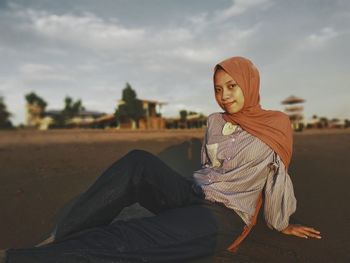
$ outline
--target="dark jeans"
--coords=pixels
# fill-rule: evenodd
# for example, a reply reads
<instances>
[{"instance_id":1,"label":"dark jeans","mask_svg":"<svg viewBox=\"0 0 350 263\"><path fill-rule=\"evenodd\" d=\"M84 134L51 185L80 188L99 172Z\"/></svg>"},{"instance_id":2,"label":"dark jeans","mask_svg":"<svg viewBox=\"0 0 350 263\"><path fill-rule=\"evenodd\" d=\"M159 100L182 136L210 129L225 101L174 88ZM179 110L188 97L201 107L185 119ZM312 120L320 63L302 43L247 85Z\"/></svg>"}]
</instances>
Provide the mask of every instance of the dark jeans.
<instances>
[{"instance_id":1,"label":"dark jeans","mask_svg":"<svg viewBox=\"0 0 350 263\"><path fill-rule=\"evenodd\" d=\"M133 150L111 165L94 183L89 189L78 197L57 223L54 242L41 247L7 250L7 263L32 262L40 263L57 262L67 263L76 262L99 262L103 263L122 262L181 262L198 257L212 255L227 248L232 241L241 233L244 223L236 213L220 204L205 200L202 192L196 188L191 180L181 176L154 155L146 151L140 150ZM156 216L113 221L123 208L138 202L144 207L154 213Z\"/></svg>"}]
</instances>

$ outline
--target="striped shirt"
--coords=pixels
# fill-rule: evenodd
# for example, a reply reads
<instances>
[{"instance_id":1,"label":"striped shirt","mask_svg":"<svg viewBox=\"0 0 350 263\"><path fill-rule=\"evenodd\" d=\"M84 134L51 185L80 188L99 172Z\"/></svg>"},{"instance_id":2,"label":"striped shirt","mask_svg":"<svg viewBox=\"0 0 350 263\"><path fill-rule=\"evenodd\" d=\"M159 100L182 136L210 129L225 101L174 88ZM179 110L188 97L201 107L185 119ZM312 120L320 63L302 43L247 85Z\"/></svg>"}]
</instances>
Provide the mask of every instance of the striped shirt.
<instances>
[{"instance_id":1,"label":"striped shirt","mask_svg":"<svg viewBox=\"0 0 350 263\"><path fill-rule=\"evenodd\" d=\"M239 126L231 126L232 131L228 133L226 128L229 124L223 118L221 113L213 113L208 117L206 130L201 152L201 169L194 171L193 176L196 184L201 187L205 195L205 199L222 203L227 207L234 210L244 221L248 225L255 211L255 205L261 191L264 191L264 214L265 220L268 226L279 231L288 226L290 215L296 211L296 201L291 180L280 157L271 148L258 138L248 133Z\"/></svg>"}]
</instances>

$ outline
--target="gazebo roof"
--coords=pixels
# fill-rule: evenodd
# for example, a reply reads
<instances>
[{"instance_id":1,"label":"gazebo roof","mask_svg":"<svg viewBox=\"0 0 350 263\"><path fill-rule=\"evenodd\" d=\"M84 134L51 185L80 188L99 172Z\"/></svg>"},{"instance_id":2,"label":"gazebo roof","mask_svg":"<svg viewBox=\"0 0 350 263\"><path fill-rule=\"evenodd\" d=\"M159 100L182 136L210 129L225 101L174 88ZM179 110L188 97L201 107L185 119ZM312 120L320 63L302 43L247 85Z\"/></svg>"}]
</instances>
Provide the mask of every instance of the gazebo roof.
<instances>
[{"instance_id":1,"label":"gazebo roof","mask_svg":"<svg viewBox=\"0 0 350 263\"><path fill-rule=\"evenodd\" d=\"M306 101L307 100L301 99L303 98L298 97L291 95L293 96L290 96L281 102L284 105L291 104L302 103Z\"/></svg>"}]
</instances>

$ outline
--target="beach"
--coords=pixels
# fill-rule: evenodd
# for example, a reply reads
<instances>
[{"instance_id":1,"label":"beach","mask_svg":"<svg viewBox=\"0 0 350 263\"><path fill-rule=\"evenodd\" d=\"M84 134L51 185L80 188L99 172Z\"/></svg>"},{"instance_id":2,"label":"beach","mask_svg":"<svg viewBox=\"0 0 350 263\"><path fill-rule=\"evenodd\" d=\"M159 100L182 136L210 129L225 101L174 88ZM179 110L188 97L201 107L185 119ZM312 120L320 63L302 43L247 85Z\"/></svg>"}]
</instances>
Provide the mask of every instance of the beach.
<instances>
[{"instance_id":1,"label":"beach","mask_svg":"<svg viewBox=\"0 0 350 263\"><path fill-rule=\"evenodd\" d=\"M94 181L109 165L132 149L144 149L157 155L169 165L183 175L189 177L200 165L200 150L204 129L188 130L138 131L94 130L7 131L0 131L0 249L30 247L43 240L53 228L55 220L65 203L89 187ZM284 235L268 228L261 213L256 226L234 255L226 252L211 258L203 258L193 262L350 262L350 210L346 200L350 200L349 184L350 180L350 129L339 129L337 130L320 130L295 133L293 158L289 170L297 200L297 211L292 217L292 221L314 227L322 232L322 240L304 239ZM150 216L149 212L136 204L122 212L119 218L125 218L138 216Z\"/></svg>"}]
</instances>

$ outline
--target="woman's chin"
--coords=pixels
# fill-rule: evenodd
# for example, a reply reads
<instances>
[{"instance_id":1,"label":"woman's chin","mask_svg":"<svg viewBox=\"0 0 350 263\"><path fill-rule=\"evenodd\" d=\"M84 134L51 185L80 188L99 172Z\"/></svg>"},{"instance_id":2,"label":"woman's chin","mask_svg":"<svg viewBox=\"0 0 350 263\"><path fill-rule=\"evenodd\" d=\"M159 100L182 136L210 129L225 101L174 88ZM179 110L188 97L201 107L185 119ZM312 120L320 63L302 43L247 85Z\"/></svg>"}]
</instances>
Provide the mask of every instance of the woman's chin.
<instances>
[{"instance_id":1,"label":"woman's chin","mask_svg":"<svg viewBox=\"0 0 350 263\"><path fill-rule=\"evenodd\" d=\"M237 112L235 109L229 108L230 109L225 109L225 113L226 112L229 114L233 114Z\"/></svg>"},{"instance_id":2,"label":"woman's chin","mask_svg":"<svg viewBox=\"0 0 350 263\"><path fill-rule=\"evenodd\" d=\"M230 114L234 114L238 112L240 110L233 107L229 107L221 106L222 109L225 113Z\"/></svg>"}]
</instances>

